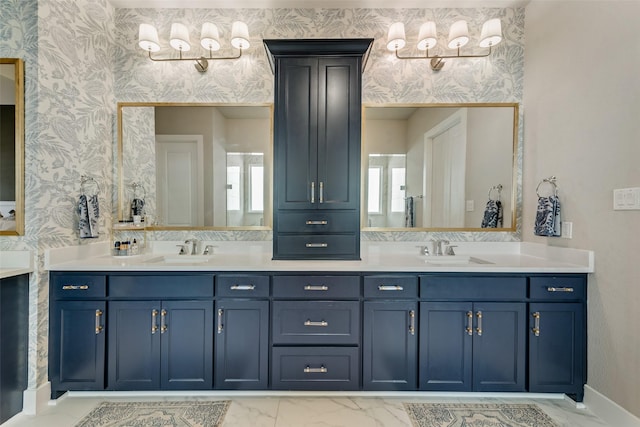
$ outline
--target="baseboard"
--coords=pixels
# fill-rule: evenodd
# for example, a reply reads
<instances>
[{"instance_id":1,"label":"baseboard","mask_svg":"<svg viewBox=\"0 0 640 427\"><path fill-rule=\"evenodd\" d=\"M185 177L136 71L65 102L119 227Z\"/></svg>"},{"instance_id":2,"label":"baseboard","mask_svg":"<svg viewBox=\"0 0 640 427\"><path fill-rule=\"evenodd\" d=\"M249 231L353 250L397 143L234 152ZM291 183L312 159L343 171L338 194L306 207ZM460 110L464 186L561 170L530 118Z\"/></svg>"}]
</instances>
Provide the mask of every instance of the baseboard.
<instances>
[{"instance_id":1,"label":"baseboard","mask_svg":"<svg viewBox=\"0 0 640 427\"><path fill-rule=\"evenodd\" d=\"M585 388L584 402L590 411L602 420L608 425L619 427L640 427L640 419L607 397L587 385Z\"/></svg>"},{"instance_id":2,"label":"baseboard","mask_svg":"<svg viewBox=\"0 0 640 427\"><path fill-rule=\"evenodd\" d=\"M36 389L28 389L23 392L23 407L22 414L35 415L42 410L47 407L51 396L51 385L49 381Z\"/></svg>"}]
</instances>

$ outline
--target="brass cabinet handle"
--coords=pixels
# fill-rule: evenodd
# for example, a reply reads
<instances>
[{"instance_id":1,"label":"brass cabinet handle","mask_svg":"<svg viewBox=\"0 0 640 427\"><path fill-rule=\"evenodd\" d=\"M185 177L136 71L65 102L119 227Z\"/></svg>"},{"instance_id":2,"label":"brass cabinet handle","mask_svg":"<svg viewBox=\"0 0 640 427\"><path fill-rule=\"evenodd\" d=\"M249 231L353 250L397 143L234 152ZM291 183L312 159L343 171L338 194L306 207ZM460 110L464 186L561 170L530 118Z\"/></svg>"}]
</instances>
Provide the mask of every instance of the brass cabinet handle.
<instances>
[{"instance_id":1,"label":"brass cabinet handle","mask_svg":"<svg viewBox=\"0 0 640 427\"><path fill-rule=\"evenodd\" d=\"M90 286L86 285L63 285L62 288L64 290L88 290Z\"/></svg>"},{"instance_id":2,"label":"brass cabinet handle","mask_svg":"<svg viewBox=\"0 0 640 427\"><path fill-rule=\"evenodd\" d=\"M327 225L329 221L325 220L308 220L304 223L307 225Z\"/></svg>"},{"instance_id":3,"label":"brass cabinet handle","mask_svg":"<svg viewBox=\"0 0 640 427\"><path fill-rule=\"evenodd\" d=\"M308 248L327 248L329 244L325 243L306 243L305 247L306 246Z\"/></svg>"},{"instance_id":4,"label":"brass cabinet handle","mask_svg":"<svg viewBox=\"0 0 640 427\"><path fill-rule=\"evenodd\" d=\"M95 335L100 334L101 331L103 331L104 327L103 328L101 320L103 313L101 310L97 309L96 311L95 309Z\"/></svg>"},{"instance_id":5,"label":"brass cabinet handle","mask_svg":"<svg viewBox=\"0 0 640 427\"><path fill-rule=\"evenodd\" d=\"M328 369L323 365L320 366L322 367L316 368L311 368L311 367L307 365L304 369L304 373L327 373L328 371Z\"/></svg>"},{"instance_id":6,"label":"brass cabinet handle","mask_svg":"<svg viewBox=\"0 0 640 427\"><path fill-rule=\"evenodd\" d=\"M157 332L158 328L157 322L158 310L154 309L153 309L151 315L152 313L151 329L151 333L154 334Z\"/></svg>"},{"instance_id":7,"label":"brass cabinet handle","mask_svg":"<svg viewBox=\"0 0 640 427\"><path fill-rule=\"evenodd\" d=\"M305 291L327 291L329 290L328 286L324 285L306 285L304 288Z\"/></svg>"},{"instance_id":8,"label":"brass cabinet handle","mask_svg":"<svg viewBox=\"0 0 640 427\"><path fill-rule=\"evenodd\" d=\"M397 285L379 285L378 288L379 291L402 291L404 290L403 286Z\"/></svg>"},{"instance_id":9,"label":"brass cabinet handle","mask_svg":"<svg viewBox=\"0 0 640 427\"><path fill-rule=\"evenodd\" d=\"M315 202L315 182L311 182L311 203L314 204Z\"/></svg>"},{"instance_id":10,"label":"brass cabinet handle","mask_svg":"<svg viewBox=\"0 0 640 427\"><path fill-rule=\"evenodd\" d=\"M477 326L476 331L478 336L482 336L482 313L483 312L479 311L476 313L477 321Z\"/></svg>"},{"instance_id":11,"label":"brass cabinet handle","mask_svg":"<svg viewBox=\"0 0 640 427\"><path fill-rule=\"evenodd\" d=\"M162 309L161 314L161 334L163 334L167 331L168 327L167 328L166 321L167 311L164 309Z\"/></svg>"},{"instance_id":12,"label":"brass cabinet handle","mask_svg":"<svg viewBox=\"0 0 640 427\"><path fill-rule=\"evenodd\" d=\"M304 326L313 326L326 327L328 326L328 322L324 321L326 320L316 321L312 321L309 319L308 319L304 322Z\"/></svg>"},{"instance_id":13,"label":"brass cabinet handle","mask_svg":"<svg viewBox=\"0 0 640 427\"><path fill-rule=\"evenodd\" d=\"M409 332L411 335L415 335L415 312L414 310L410 310L409 313L409 322L410 320L409 328Z\"/></svg>"},{"instance_id":14,"label":"brass cabinet handle","mask_svg":"<svg viewBox=\"0 0 640 427\"><path fill-rule=\"evenodd\" d=\"M540 313L535 311L532 315L534 319L534 326L532 329L533 334L537 337L540 336Z\"/></svg>"},{"instance_id":15,"label":"brass cabinet handle","mask_svg":"<svg viewBox=\"0 0 640 427\"><path fill-rule=\"evenodd\" d=\"M256 290L255 289L255 285L252 284L248 285L241 285L235 284L230 287L231 290L248 291Z\"/></svg>"},{"instance_id":16,"label":"brass cabinet handle","mask_svg":"<svg viewBox=\"0 0 640 427\"><path fill-rule=\"evenodd\" d=\"M551 286L547 287L547 289L548 292L574 292L574 288L570 287L552 287Z\"/></svg>"},{"instance_id":17,"label":"brass cabinet handle","mask_svg":"<svg viewBox=\"0 0 640 427\"><path fill-rule=\"evenodd\" d=\"M466 333L470 336L474 335L473 334L473 313L470 311L469 310L466 314L467 318L467 322Z\"/></svg>"},{"instance_id":18,"label":"brass cabinet handle","mask_svg":"<svg viewBox=\"0 0 640 427\"><path fill-rule=\"evenodd\" d=\"M324 203L324 185L322 181L319 184L320 189L319 202L320 204Z\"/></svg>"},{"instance_id":19,"label":"brass cabinet handle","mask_svg":"<svg viewBox=\"0 0 640 427\"><path fill-rule=\"evenodd\" d=\"M222 309L218 309L218 315L217 330L218 334L221 334L223 331L223 318L224 310Z\"/></svg>"}]
</instances>

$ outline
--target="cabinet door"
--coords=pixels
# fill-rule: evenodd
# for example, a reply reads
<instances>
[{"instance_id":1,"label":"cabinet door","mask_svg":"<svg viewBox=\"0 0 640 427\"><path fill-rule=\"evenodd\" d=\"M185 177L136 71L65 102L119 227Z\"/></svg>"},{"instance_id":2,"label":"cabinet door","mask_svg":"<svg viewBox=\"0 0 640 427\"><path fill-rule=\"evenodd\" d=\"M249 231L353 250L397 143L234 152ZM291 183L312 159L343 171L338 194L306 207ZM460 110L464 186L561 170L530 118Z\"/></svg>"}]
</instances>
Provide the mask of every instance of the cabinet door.
<instances>
[{"instance_id":1,"label":"cabinet door","mask_svg":"<svg viewBox=\"0 0 640 427\"><path fill-rule=\"evenodd\" d=\"M211 389L213 384L213 301L164 301L160 312L161 362L161 389L166 390L194 390Z\"/></svg>"},{"instance_id":2,"label":"cabinet door","mask_svg":"<svg viewBox=\"0 0 640 427\"><path fill-rule=\"evenodd\" d=\"M105 344L104 315L107 304L103 301L57 301L52 311L50 324L51 350L49 372L53 395L56 391L69 390L100 390L104 389L105 361Z\"/></svg>"},{"instance_id":3,"label":"cabinet door","mask_svg":"<svg viewBox=\"0 0 640 427\"><path fill-rule=\"evenodd\" d=\"M274 129L275 138L274 145L275 183L276 209L314 209L318 200L319 190L317 179L317 164L318 88L318 58L287 58L278 60L277 67L275 105L276 105Z\"/></svg>"},{"instance_id":4,"label":"cabinet door","mask_svg":"<svg viewBox=\"0 0 640 427\"><path fill-rule=\"evenodd\" d=\"M108 370L109 374L108 389L113 390L156 390L160 388L160 313L161 307L159 301L114 301L109 304L108 332L109 346Z\"/></svg>"},{"instance_id":5,"label":"cabinet door","mask_svg":"<svg viewBox=\"0 0 640 427\"><path fill-rule=\"evenodd\" d=\"M360 147L361 117L360 74L360 58L319 58L318 97L318 150L317 155L318 171L317 185L318 194L317 201L319 209L358 209L360 202L360 165L361 151Z\"/></svg>"},{"instance_id":6,"label":"cabinet door","mask_svg":"<svg viewBox=\"0 0 640 427\"><path fill-rule=\"evenodd\" d=\"M417 303L410 301L393 302L383 301L369 301L364 303L363 352L363 389L368 390L416 390L417 384Z\"/></svg>"},{"instance_id":7,"label":"cabinet door","mask_svg":"<svg viewBox=\"0 0 640 427\"><path fill-rule=\"evenodd\" d=\"M526 303L474 303L475 333L473 339L473 391L501 391L508 392L525 391L526 385L525 379L526 347Z\"/></svg>"},{"instance_id":8,"label":"cabinet door","mask_svg":"<svg viewBox=\"0 0 640 427\"><path fill-rule=\"evenodd\" d=\"M531 303L529 307L529 392L559 392L577 395L577 400L581 401L583 395L585 349L585 336L584 305L580 303Z\"/></svg>"},{"instance_id":9,"label":"cabinet door","mask_svg":"<svg viewBox=\"0 0 640 427\"><path fill-rule=\"evenodd\" d=\"M472 391L472 372L473 304L468 302L422 302L420 306L420 313L419 384L421 390L446 391Z\"/></svg>"},{"instance_id":10,"label":"cabinet door","mask_svg":"<svg viewBox=\"0 0 640 427\"><path fill-rule=\"evenodd\" d=\"M255 390L266 389L268 385L269 313L269 302L252 300L218 300L216 304L217 326L215 334L216 346L215 371L215 385L217 389L250 389Z\"/></svg>"}]
</instances>

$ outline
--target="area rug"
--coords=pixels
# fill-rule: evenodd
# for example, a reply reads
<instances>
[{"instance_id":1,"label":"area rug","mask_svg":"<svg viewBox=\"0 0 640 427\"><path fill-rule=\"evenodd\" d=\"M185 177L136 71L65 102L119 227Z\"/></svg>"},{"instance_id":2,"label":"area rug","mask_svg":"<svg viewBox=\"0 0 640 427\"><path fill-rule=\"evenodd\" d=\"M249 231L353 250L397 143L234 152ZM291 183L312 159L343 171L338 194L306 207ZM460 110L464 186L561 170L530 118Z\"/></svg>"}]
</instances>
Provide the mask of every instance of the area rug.
<instances>
[{"instance_id":1,"label":"area rug","mask_svg":"<svg viewBox=\"0 0 640 427\"><path fill-rule=\"evenodd\" d=\"M221 426L228 408L230 401L173 401L171 402L103 402L79 422L75 427L146 427L150 426L157 427L212 427Z\"/></svg>"},{"instance_id":2,"label":"area rug","mask_svg":"<svg viewBox=\"0 0 640 427\"><path fill-rule=\"evenodd\" d=\"M442 404L420 403L404 403L405 409L415 427L540 427L559 427L556 423L537 406L530 404Z\"/></svg>"}]
</instances>

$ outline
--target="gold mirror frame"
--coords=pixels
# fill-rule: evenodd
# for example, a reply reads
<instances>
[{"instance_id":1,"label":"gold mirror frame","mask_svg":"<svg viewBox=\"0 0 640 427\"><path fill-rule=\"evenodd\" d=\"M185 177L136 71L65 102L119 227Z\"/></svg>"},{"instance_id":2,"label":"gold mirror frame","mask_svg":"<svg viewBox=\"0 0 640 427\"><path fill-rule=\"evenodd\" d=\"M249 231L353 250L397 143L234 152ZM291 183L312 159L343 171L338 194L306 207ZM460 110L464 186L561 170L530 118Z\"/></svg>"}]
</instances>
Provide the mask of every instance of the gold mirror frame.
<instances>
[{"instance_id":1,"label":"gold mirror frame","mask_svg":"<svg viewBox=\"0 0 640 427\"><path fill-rule=\"evenodd\" d=\"M119 102L117 105L117 144L118 156L117 160L118 174L117 180L118 184L118 194L117 217L119 222L123 221L122 214L124 205L127 201L125 197L125 190L123 169L124 167L123 108L128 107L227 107L231 106L236 107L268 107L270 112L271 159L273 154L273 103L187 103L165 102ZM264 216L265 226L169 226L160 224L144 226L148 230L162 230L171 231L182 230L205 231L209 230L214 231L268 231L272 230L272 225L273 212L272 203L269 203L270 209ZM271 172L269 176L269 193L273 195L273 181Z\"/></svg>"},{"instance_id":2,"label":"gold mirror frame","mask_svg":"<svg viewBox=\"0 0 640 427\"><path fill-rule=\"evenodd\" d=\"M16 226L15 230L4 230L0 231L0 235L13 236L20 236L24 235L24 220L25 216L24 199L24 171L25 167L24 146L25 124L24 120L25 112L24 85L24 61L19 58L0 58L0 64L14 64L15 80L15 210Z\"/></svg>"},{"instance_id":3,"label":"gold mirror frame","mask_svg":"<svg viewBox=\"0 0 640 427\"><path fill-rule=\"evenodd\" d=\"M516 220L517 214L517 192L519 133L519 103L451 103L413 104L363 104L362 113L362 158L361 181L362 185L361 194L361 223L366 225L368 216L366 200L366 173L368 161L365 157L366 131L366 109L371 108L443 108L486 107L500 107L513 108L512 158L511 197L510 216L511 222L509 227L495 228L467 227L433 227L429 228L421 227L362 227L362 232L517 232L517 226Z\"/></svg>"}]
</instances>

